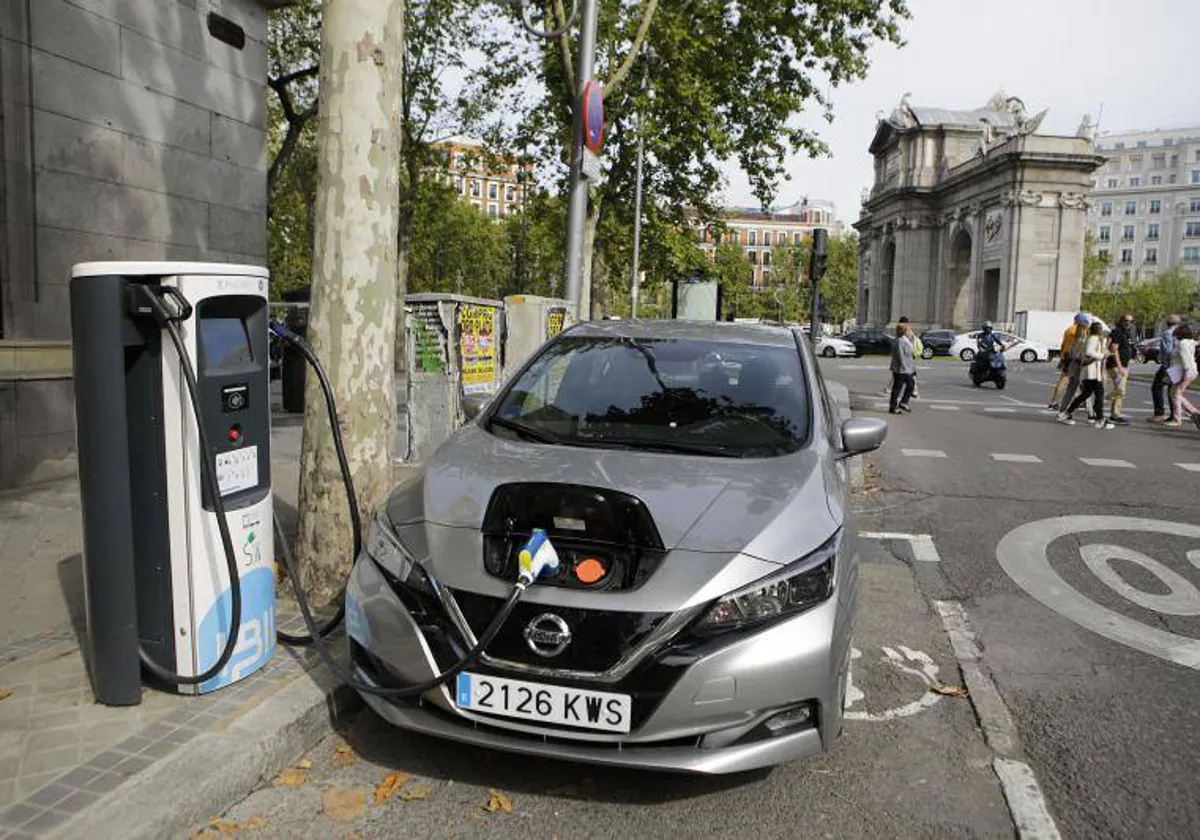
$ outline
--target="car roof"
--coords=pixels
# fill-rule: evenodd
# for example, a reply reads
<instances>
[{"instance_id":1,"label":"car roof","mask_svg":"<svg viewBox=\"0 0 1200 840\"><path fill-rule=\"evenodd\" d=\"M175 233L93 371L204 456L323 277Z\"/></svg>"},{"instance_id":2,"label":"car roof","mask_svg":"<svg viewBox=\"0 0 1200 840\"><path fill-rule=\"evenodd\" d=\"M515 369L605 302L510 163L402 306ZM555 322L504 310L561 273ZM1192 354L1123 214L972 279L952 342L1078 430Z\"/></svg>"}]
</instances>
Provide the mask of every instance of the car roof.
<instances>
[{"instance_id":1,"label":"car roof","mask_svg":"<svg viewBox=\"0 0 1200 840\"><path fill-rule=\"evenodd\" d=\"M749 344L796 348L795 334L791 328L759 324L679 320L632 320L582 322L571 328L570 335L597 336L618 338L673 339Z\"/></svg>"}]
</instances>

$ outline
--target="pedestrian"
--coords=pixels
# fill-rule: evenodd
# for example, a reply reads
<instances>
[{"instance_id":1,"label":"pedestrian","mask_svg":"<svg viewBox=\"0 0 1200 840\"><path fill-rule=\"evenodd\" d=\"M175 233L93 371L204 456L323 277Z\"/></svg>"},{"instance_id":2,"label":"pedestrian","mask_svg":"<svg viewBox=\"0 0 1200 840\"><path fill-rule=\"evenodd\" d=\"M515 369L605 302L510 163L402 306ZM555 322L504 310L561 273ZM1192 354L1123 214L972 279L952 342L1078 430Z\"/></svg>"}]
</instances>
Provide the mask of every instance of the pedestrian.
<instances>
[{"instance_id":1,"label":"pedestrian","mask_svg":"<svg viewBox=\"0 0 1200 840\"><path fill-rule=\"evenodd\" d=\"M1070 325L1064 332L1060 348L1059 363L1060 376L1056 384L1047 408L1048 411L1059 412L1061 406L1069 403L1078 387L1077 365L1073 364L1078 358L1077 350L1081 350L1087 335L1087 330L1091 320L1087 312L1078 312Z\"/></svg>"},{"instance_id":2,"label":"pedestrian","mask_svg":"<svg viewBox=\"0 0 1200 840\"><path fill-rule=\"evenodd\" d=\"M896 329L896 339L893 344L890 368L893 378L890 400L889 413L894 414L911 411L908 404L913 392L915 370L914 347L912 339L913 331L905 324L899 324Z\"/></svg>"},{"instance_id":3,"label":"pedestrian","mask_svg":"<svg viewBox=\"0 0 1200 840\"><path fill-rule=\"evenodd\" d=\"M1181 324L1174 329L1175 346L1168 373L1171 383L1170 396L1172 407L1172 419L1164 422L1163 426L1180 427L1184 411L1189 414L1193 422L1200 428L1200 409L1193 405L1185 395L1192 383L1196 381L1198 373L1196 353L1196 331L1188 324Z\"/></svg>"},{"instance_id":4,"label":"pedestrian","mask_svg":"<svg viewBox=\"0 0 1200 840\"><path fill-rule=\"evenodd\" d=\"M909 317L903 314L897 321L897 337L899 334L899 327L909 325ZM890 395L892 391L893 381L890 375L889 379L885 385L881 393L884 395ZM914 344L914 355L918 353ZM914 393L915 391L915 382L914 384Z\"/></svg>"},{"instance_id":5,"label":"pedestrian","mask_svg":"<svg viewBox=\"0 0 1200 840\"><path fill-rule=\"evenodd\" d=\"M1090 324L1084 345L1077 361L1079 368L1079 393L1064 411L1055 416L1058 421L1068 425L1074 425L1073 413L1090 398L1093 398L1092 414L1090 418L1096 428L1103 428L1104 424L1103 412L1104 404L1103 361L1106 354L1106 346L1103 339L1103 324L1096 319Z\"/></svg>"},{"instance_id":6,"label":"pedestrian","mask_svg":"<svg viewBox=\"0 0 1200 840\"><path fill-rule=\"evenodd\" d=\"M1112 384L1112 392L1110 396L1110 407L1106 429L1111 429L1118 425L1127 425L1128 421L1123 414L1123 406L1130 374L1129 365L1134 353L1133 330L1135 323L1135 316L1131 313L1125 313L1109 336L1108 353L1105 365Z\"/></svg>"},{"instance_id":7,"label":"pedestrian","mask_svg":"<svg viewBox=\"0 0 1200 840\"><path fill-rule=\"evenodd\" d=\"M1179 315L1171 314L1165 320L1166 328L1159 340L1159 367L1155 374L1151 387L1151 391L1154 407L1153 417L1146 418L1150 422L1161 423L1165 421L1179 419L1173 412L1166 393L1170 385L1168 373L1175 347L1174 331L1183 322Z\"/></svg>"}]
</instances>

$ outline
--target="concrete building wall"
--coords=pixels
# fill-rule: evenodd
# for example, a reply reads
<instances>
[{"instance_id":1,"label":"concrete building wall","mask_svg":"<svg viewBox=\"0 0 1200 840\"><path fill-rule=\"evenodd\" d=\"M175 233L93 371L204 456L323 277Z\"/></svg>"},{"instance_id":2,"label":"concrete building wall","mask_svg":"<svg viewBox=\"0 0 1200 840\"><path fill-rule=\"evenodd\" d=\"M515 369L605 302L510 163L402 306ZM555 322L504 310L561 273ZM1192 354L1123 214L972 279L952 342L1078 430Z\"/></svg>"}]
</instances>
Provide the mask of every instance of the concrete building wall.
<instances>
[{"instance_id":1,"label":"concrete building wall","mask_svg":"<svg viewBox=\"0 0 1200 840\"><path fill-rule=\"evenodd\" d=\"M69 357L70 321L68 286L71 264L89 260L190 259L263 264L266 253L266 7L279 3L255 0L13 0L0 4L0 150L3 161L0 273L0 489L72 471L74 440ZM239 46L214 37L209 26L219 17L241 28L244 42Z\"/></svg>"}]
</instances>

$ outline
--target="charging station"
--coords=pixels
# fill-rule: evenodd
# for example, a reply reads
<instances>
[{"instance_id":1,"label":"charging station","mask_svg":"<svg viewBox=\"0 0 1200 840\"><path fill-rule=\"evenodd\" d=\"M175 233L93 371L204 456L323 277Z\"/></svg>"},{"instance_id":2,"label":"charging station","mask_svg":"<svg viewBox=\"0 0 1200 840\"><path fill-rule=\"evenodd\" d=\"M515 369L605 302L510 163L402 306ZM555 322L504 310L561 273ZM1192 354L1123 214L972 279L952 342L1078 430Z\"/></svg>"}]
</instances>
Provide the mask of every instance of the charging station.
<instances>
[{"instance_id":1,"label":"charging station","mask_svg":"<svg viewBox=\"0 0 1200 840\"><path fill-rule=\"evenodd\" d=\"M160 262L99 262L74 265L70 288L79 469L84 538L85 597L90 668L96 699L110 706L140 703L143 671L150 683L189 694L211 691L252 674L272 658L276 641L271 484L267 269L253 266ZM235 622L236 642L222 669L201 681L224 654ZM234 621L235 586L240 588L240 620ZM235 561L238 581L228 571Z\"/></svg>"}]
</instances>

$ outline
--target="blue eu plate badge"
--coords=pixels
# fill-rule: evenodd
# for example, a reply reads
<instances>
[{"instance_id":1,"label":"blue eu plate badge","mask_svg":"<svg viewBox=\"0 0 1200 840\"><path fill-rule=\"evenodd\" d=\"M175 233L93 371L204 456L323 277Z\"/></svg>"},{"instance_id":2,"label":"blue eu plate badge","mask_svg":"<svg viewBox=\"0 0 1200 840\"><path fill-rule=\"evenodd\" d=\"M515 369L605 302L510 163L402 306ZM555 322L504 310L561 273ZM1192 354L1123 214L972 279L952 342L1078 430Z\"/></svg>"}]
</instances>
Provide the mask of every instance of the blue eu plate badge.
<instances>
[{"instance_id":1,"label":"blue eu plate badge","mask_svg":"<svg viewBox=\"0 0 1200 840\"><path fill-rule=\"evenodd\" d=\"M457 703L458 707L470 707L472 704L472 686L471 675L466 673L460 673L457 677L456 689Z\"/></svg>"}]
</instances>

